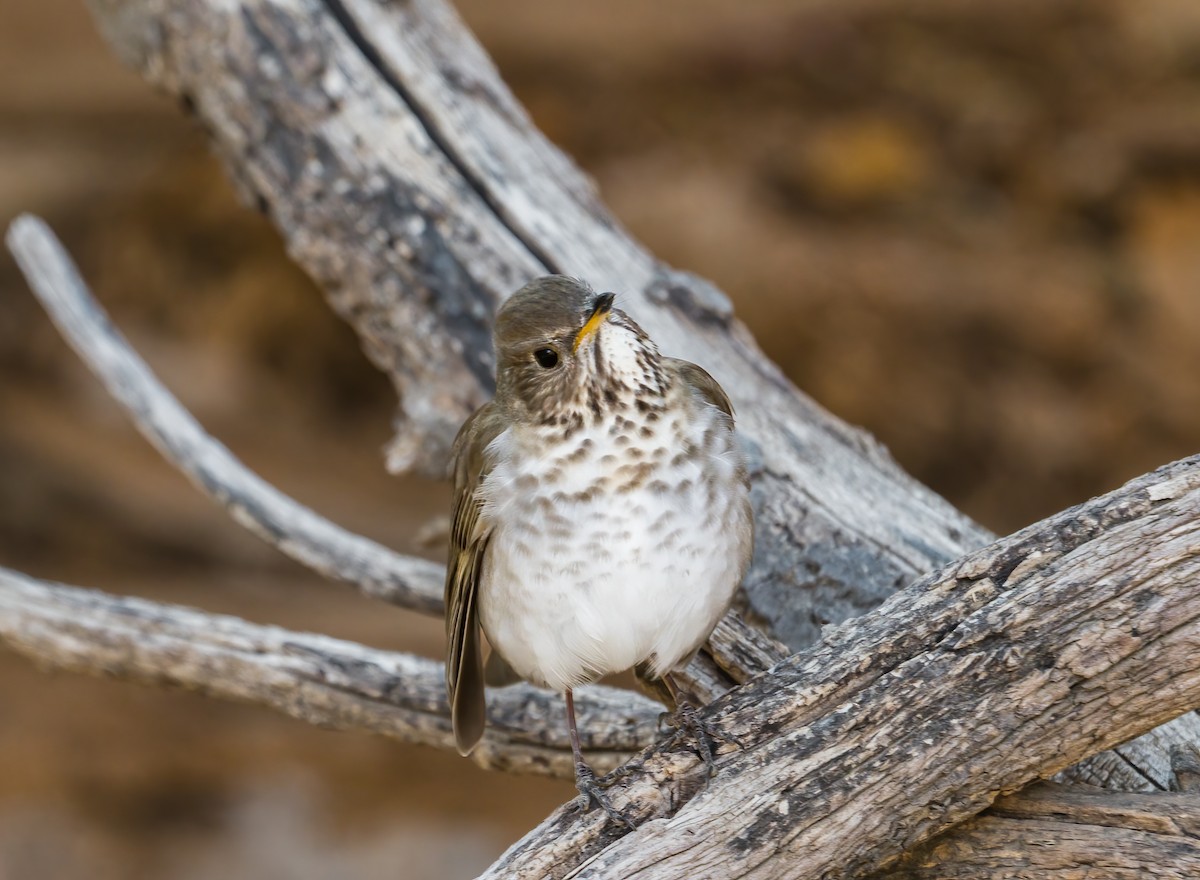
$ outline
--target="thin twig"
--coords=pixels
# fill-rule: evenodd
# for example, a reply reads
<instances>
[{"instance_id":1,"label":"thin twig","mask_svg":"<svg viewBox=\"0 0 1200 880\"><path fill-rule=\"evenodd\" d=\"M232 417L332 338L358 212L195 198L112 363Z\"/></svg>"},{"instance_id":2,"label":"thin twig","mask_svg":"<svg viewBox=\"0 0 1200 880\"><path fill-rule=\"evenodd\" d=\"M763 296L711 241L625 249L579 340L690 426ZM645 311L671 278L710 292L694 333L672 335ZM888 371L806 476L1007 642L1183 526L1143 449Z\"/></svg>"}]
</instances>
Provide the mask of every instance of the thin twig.
<instances>
[{"instance_id":1,"label":"thin twig","mask_svg":"<svg viewBox=\"0 0 1200 880\"><path fill-rule=\"evenodd\" d=\"M178 686L212 696L263 705L314 725L379 733L397 740L454 749L441 663L409 654L376 650L331 637L254 624L235 617L43 581L0 567L0 643L45 667L109 676L149 684ZM560 696L523 684L489 691L489 729L475 756L482 765L514 771L571 777L573 760L565 722L565 704ZM576 691L577 706L583 715L591 761L609 769L654 741L660 705L633 692L592 685Z\"/></svg>"},{"instance_id":2,"label":"thin twig","mask_svg":"<svg viewBox=\"0 0 1200 880\"><path fill-rule=\"evenodd\" d=\"M30 285L63 336L112 395L121 404L140 431L169 462L185 474L199 490L222 505L238 523L300 563L328 577L353 584L365 594L412 610L441 615L444 569L435 563L401 554L340 527L273 487L246 467L225 446L209 435L157 378L113 324L82 279L75 265L46 222L27 213L12 221L5 239Z\"/></svg>"}]
</instances>

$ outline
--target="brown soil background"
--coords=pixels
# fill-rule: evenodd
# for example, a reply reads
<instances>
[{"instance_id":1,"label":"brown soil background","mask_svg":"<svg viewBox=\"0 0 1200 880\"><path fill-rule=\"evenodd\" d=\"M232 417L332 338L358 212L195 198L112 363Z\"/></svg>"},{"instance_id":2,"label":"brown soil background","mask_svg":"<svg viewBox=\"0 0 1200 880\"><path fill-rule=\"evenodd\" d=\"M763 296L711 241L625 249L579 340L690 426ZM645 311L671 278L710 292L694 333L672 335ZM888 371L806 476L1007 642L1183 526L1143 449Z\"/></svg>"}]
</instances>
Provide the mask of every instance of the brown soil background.
<instances>
[{"instance_id":1,"label":"brown soil background","mask_svg":"<svg viewBox=\"0 0 1200 880\"><path fill-rule=\"evenodd\" d=\"M989 527L1004 533L1200 447L1200 13L1196 0L803 0L548 3L468 0L459 6L539 125L595 177L614 212L661 257L717 281L769 353L817 401L882 438L905 467ZM392 408L388 389L261 219L238 204L194 125L106 54L79 0L0 0L0 221L33 209L56 225L122 328L201 421L271 481L344 524L407 551L439 554L413 537L447 503L444 485L379 477ZM461 759L365 736L318 731L256 709L98 680L44 674L0 653L0 878L438 878L470 875L572 791L565 783L487 775ZM436 656L439 624L371 605L312 577L242 533L155 457L66 349L4 256L0 261L0 563L53 579L174 601Z\"/></svg>"}]
</instances>

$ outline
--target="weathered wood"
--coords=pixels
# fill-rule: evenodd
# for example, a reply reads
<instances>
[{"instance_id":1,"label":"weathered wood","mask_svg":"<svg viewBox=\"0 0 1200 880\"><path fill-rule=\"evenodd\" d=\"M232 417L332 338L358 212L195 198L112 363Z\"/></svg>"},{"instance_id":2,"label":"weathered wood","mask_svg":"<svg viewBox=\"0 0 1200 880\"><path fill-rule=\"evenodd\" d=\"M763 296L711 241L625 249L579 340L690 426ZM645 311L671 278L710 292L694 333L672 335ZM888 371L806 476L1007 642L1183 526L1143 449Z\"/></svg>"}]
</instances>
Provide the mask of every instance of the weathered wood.
<instances>
[{"instance_id":1,"label":"weathered wood","mask_svg":"<svg viewBox=\"0 0 1200 880\"><path fill-rule=\"evenodd\" d=\"M695 754L660 745L609 795L643 824L624 836L601 818L562 808L501 858L485 877L852 877L884 867L902 852L986 808L998 794L1013 791L1200 705L1200 478L1200 456L1170 465L1106 495L1044 521L967 557L896 595L877 610L827 631L821 642L726 695L705 711L709 721L738 737L746 751L729 751L706 791Z\"/></svg>"},{"instance_id":2,"label":"weathered wood","mask_svg":"<svg viewBox=\"0 0 1200 880\"><path fill-rule=\"evenodd\" d=\"M902 472L873 439L831 416L790 385L759 351L721 293L705 281L659 263L627 235L601 205L588 179L538 133L471 35L442 0L379 4L373 0L88 0L95 18L114 49L158 86L186 100L212 135L214 146L251 201L270 213L295 259L321 283L334 307L356 328L369 355L393 380L402 401L391 465L440 471L449 440L462 417L491 392L490 320L496 303L531 276L551 270L577 274L620 292L621 299L668 352L703 363L731 393L752 458L757 535L755 559L745 583L744 611L794 649L813 643L823 627L874 607L901 586L992 538ZM1083 777L1139 789L1166 758L1158 739L1129 743L1122 755L1082 771ZM703 661L693 669L693 690L715 694L732 682ZM718 653L730 645L718 633L711 644Z\"/></svg>"},{"instance_id":3,"label":"weathered wood","mask_svg":"<svg viewBox=\"0 0 1200 880\"><path fill-rule=\"evenodd\" d=\"M279 631L254 627L243 622L60 587L47 587L10 573L7 609L0 593L0 619L11 645L48 665L192 687L212 694L263 703L312 723L358 727L432 745L449 746L440 667L428 661L377 652L319 637L286 633L286 656L278 656ZM100 312L49 231L30 218L17 223L10 238L35 282L45 291L69 290L68 298L49 296L86 358L118 390L140 423L167 427L151 431L171 459L190 457L178 449L214 444L156 382ZM569 774L572 766L561 733L561 706L543 694L508 691L493 700L495 730L477 754L483 764L506 769ZM1015 859L1043 871L1078 864L1072 844L1096 844L1095 836L1070 828L1012 828L974 823L944 839L935 851L952 856L951 876L973 876L975 871L1012 869L1011 836L1033 833L1058 835L1057 861L1050 864L1022 851ZM627 695L608 694L597 712L588 693L581 702L586 741L599 767L607 767L629 754L612 751L613 742L631 747L645 744L653 736L655 708ZM748 670L768 665L780 651L734 617L722 623L718 644L728 643L733 650L713 655L734 680L744 680ZM929 855L908 857L909 870L928 876L936 860ZM211 469L206 485L224 485L230 472L241 478L236 466ZM1158 847L1163 870L1185 858L1177 847ZM1117 855L1125 858L1129 836L1114 838ZM60 608L65 596L72 613L65 633ZM159 412L165 406L174 407L182 417L166 418ZM556 744L546 742L547 732L559 731ZM406 676L395 675L395 663L404 663ZM979 857L960 858L965 846ZM175 436L185 424L187 443ZM431 713L411 709L437 704ZM137 626L127 628L131 611Z\"/></svg>"},{"instance_id":4,"label":"weathered wood","mask_svg":"<svg viewBox=\"0 0 1200 880\"><path fill-rule=\"evenodd\" d=\"M1137 880L1148 878L1176 878L1186 880L1200 876L1200 797L1188 794L1120 794L1094 789L1040 785L998 800L987 812L907 853L893 869L874 875L872 880Z\"/></svg>"},{"instance_id":5,"label":"weathered wood","mask_svg":"<svg viewBox=\"0 0 1200 880\"><path fill-rule=\"evenodd\" d=\"M325 636L253 624L238 618L41 581L0 567L0 644L48 668L105 675L140 683L181 687L217 697L262 705L318 726L369 731L402 741L454 749L442 663L415 656L373 649ZM565 704L561 697L525 684L489 692L489 729L474 758L485 767L574 778L573 759L565 721ZM627 691L591 685L576 692L576 706L590 759L602 768L612 768L655 739L662 705Z\"/></svg>"},{"instance_id":6,"label":"weathered wood","mask_svg":"<svg viewBox=\"0 0 1200 880\"><path fill-rule=\"evenodd\" d=\"M452 748L439 664L418 657L369 649L329 637L254 625L236 618L40 581L0 568L0 640L46 667L182 687L216 696L266 705L298 719L323 726L371 731L405 741ZM1039 786L998 801L982 815L907 853L897 868L879 875L878 880L977 879L1048 876L1108 880L1129 877L1191 877L1200 867L1200 800L1194 795L1123 795L1105 791ZM571 756L561 723L562 701L532 689L518 687L502 690L491 703L494 725L481 747L485 765L570 776ZM579 690L577 702L596 761L608 767L654 735L659 706L646 700L632 712L626 694L599 686Z\"/></svg>"},{"instance_id":7,"label":"weathered wood","mask_svg":"<svg viewBox=\"0 0 1200 880\"><path fill-rule=\"evenodd\" d=\"M335 525L259 478L208 433L162 384L116 328L88 288L63 246L42 219L25 214L13 221L5 239L33 289L66 340L124 409L140 432L200 490L221 505L243 526L297 561L330 578L356 585L364 594L424 613L442 614L443 565L400 554ZM732 614L717 627L714 660L701 656L678 676L682 686L704 703L787 655L785 648Z\"/></svg>"},{"instance_id":8,"label":"weathered wood","mask_svg":"<svg viewBox=\"0 0 1200 880\"><path fill-rule=\"evenodd\" d=\"M759 351L721 293L702 280L660 264L626 234L601 206L585 177L537 132L453 11L437 0L385 4L367 0L88 0L100 27L120 55L163 89L185 98L211 133L217 151L253 201L269 212L297 262L322 284L335 308L356 328L370 357L394 380L402 405L391 464L441 473L449 441L464 416L491 393L491 317L497 303L529 278L552 270L575 274L617 294L667 353L700 362L729 390L752 455L757 529L756 558L745 584L747 605L775 636L795 648L814 642L822 625L872 608L908 581L986 542L986 533L899 469L875 440L835 419L798 392Z\"/></svg>"},{"instance_id":9,"label":"weathered wood","mask_svg":"<svg viewBox=\"0 0 1200 880\"><path fill-rule=\"evenodd\" d=\"M1171 748L1170 753L1172 772L1172 780L1171 789L1175 791L1192 792L1200 792L1200 749L1190 745L1176 745Z\"/></svg>"},{"instance_id":10,"label":"weathered wood","mask_svg":"<svg viewBox=\"0 0 1200 880\"><path fill-rule=\"evenodd\" d=\"M294 256L317 278L397 385L405 418L392 453L392 464L436 469L458 419L490 390L488 323L497 300L527 278L549 269L573 272L625 293L627 305L669 352L703 361L734 395L755 466L755 501L761 541L747 588L747 607L794 647L813 642L823 622L841 620L876 604L907 580L987 540L986 534L901 473L876 445L799 396L760 355L717 290L653 261L606 216L577 172L537 135L451 12L434 0L389 4L350 0L91 0L98 19L128 59L195 107L247 192L276 219ZM1194 630L1190 606L1168 587L1191 563L1172 554L1192 533L1136 532L1193 491L1131 500L1132 518L1107 507L1096 522L1075 520L1039 533L1058 557L1041 559L1020 534L918 584L877 613L827 633L823 643L720 701L722 715L751 749L730 759L707 793L688 799L698 780L694 758L660 746L620 792L647 815L673 816L669 831L657 819L596 857L583 873L742 872L837 876L863 870L983 808L998 790L1022 784L1162 719L1194 696L1194 675L1165 686L1161 674ZM596 841L568 822L547 851L558 871ZM1103 553L1128 582L1101 582L1085 597L1079 586ZM864 816L868 832L852 842L840 818ZM953 724L985 738L964 754ZM1138 561L1131 538L1163 544ZM774 649L768 645L736 662L766 661ZM890 801L898 791L921 798L916 805ZM1038 724L1013 714L1032 705ZM1140 582L1130 569L1136 561L1150 572ZM1162 623L1173 610L1184 616L1177 627ZM1048 632L1030 633L1030 612ZM990 699L1000 719L980 712Z\"/></svg>"},{"instance_id":11,"label":"weathered wood","mask_svg":"<svg viewBox=\"0 0 1200 880\"><path fill-rule=\"evenodd\" d=\"M127 410L139 431L202 492L224 507L237 522L297 561L330 578L352 584L367 595L427 613L441 614L443 568L429 561L398 554L370 540L344 530L283 493L249 470L223 445L206 433L195 419L161 383L115 327L87 287L58 239L40 218L24 215L12 221L5 240L38 298L62 334L116 400Z\"/></svg>"}]
</instances>

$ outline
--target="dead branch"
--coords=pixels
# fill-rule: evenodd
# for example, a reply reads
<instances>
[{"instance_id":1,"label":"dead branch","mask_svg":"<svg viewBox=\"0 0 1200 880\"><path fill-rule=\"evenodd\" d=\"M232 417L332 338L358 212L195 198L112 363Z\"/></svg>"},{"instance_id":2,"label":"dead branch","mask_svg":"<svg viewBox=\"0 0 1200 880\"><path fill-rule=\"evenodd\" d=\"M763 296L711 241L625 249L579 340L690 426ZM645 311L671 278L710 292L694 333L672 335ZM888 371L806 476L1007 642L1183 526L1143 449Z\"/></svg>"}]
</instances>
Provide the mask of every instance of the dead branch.
<instances>
[{"instance_id":1,"label":"dead branch","mask_svg":"<svg viewBox=\"0 0 1200 880\"><path fill-rule=\"evenodd\" d=\"M986 808L997 797L1200 706L1200 456L1170 465L976 552L907 588L876 610L827 632L823 641L716 701L706 715L747 747L729 754L706 791L695 755L660 743L613 794L614 804L638 817L641 827L623 836L596 816L563 807L503 857L484 877L852 877L884 867L901 853Z\"/></svg>"},{"instance_id":2,"label":"dead branch","mask_svg":"<svg viewBox=\"0 0 1200 880\"><path fill-rule=\"evenodd\" d=\"M878 604L905 582L987 541L987 534L901 472L873 441L829 416L793 389L758 351L718 290L654 261L608 217L579 173L534 130L468 33L439 0L382 5L366 0L89 0L97 19L118 51L159 85L190 100L246 193L273 216L296 259L318 280L398 388L404 415L391 464L440 470L448 438L464 414L490 392L490 316L498 299L535 273L569 271L625 293L628 305L668 352L703 361L732 393L753 450L760 544L746 590L748 609L795 648L813 642L823 621L842 620ZM995 798L1197 705L1196 606L1180 580L1196 577L1196 462L1189 459L990 546L897 594L880 609L825 633L823 641L720 699L708 714L740 737L747 750L728 755L712 787L698 795L697 761L677 743L659 744L619 789L616 800L647 820L635 833L611 842L594 816L561 810L504 857L490 875L685 876L851 876L875 869L984 808ZM733 640L700 675L719 689L721 660L748 668L779 655L769 643L740 654Z\"/></svg>"},{"instance_id":3,"label":"dead branch","mask_svg":"<svg viewBox=\"0 0 1200 880\"><path fill-rule=\"evenodd\" d=\"M369 356L394 381L402 412L390 465L443 474L449 441L466 415L492 392L491 319L497 303L533 276L559 270L615 292L666 353L702 363L730 393L753 458L757 544L754 565L744 584L747 610L792 650L816 641L821 627L867 610L913 579L991 540L986 532L901 471L876 441L828 414L794 388L757 348L721 293L704 281L655 261L604 209L586 178L536 130L471 35L442 0L382 4L371 0L88 0L99 27L119 55L159 87L188 100L249 202L265 209L282 234L292 257L323 287L331 304L357 331Z\"/></svg>"},{"instance_id":4,"label":"dead branch","mask_svg":"<svg viewBox=\"0 0 1200 880\"><path fill-rule=\"evenodd\" d=\"M412 655L376 650L334 638L253 624L238 618L37 580L0 566L0 643L46 668L105 675L146 684L180 687L217 697L265 706L313 725L374 732L400 741L454 749L441 663ZM489 728L475 759L485 767L573 778L573 759L564 723L565 704L558 695L521 684L489 693ZM595 685L579 691L575 700L592 758L605 767L613 767L654 740L662 705L628 691Z\"/></svg>"},{"instance_id":5,"label":"dead branch","mask_svg":"<svg viewBox=\"0 0 1200 880\"><path fill-rule=\"evenodd\" d=\"M875 876L874 880L1074 880L1141 880L1148 877L1182 880L1200 875L1200 798L1193 794L1120 794L1092 789L1041 785L998 800L988 811L906 854L896 868Z\"/></svg>"},{"instance_id":6,"label":"dead branch","mask_svg":"<svg viewBox=\"0 0 1200 880\"><path fill-rule=\"evenodd\" d=\"M224 507L236 521L290 557L332 579L356 585L364 594L427 613L441 614L443 567L422 559L405 556L337 526L275 488L248 469L226 447L207 434L176 398L162 385L113 324L87 288L61 244L41 219L25 214L11 223L5 240L31 286L63 336L131 417L136 427L166 459L186 475L198 489Z\"/></svg>"},{"instance_id":7,"label":"dead branch","mask_svg":"<svg viewBox=\"0 0 1200 880\"><path fill-rule=\"evenodd\" d=\"M444 747L449 745L439 664L400 655L389 655L317 636L295 634L137 600L123 600L61 586L43 585L14 573L0 573L13 594L0 603L0 623L9 644L45 665L193 688L212 695L258 702L315 724L366 729L409 741ZM214 444L157 382L105 319L50 231L30 217L15 226L10 239L23 255L23 265L45 290L58 291L65 286L53 273L65 273L73 298L66 301L89 316L85 322L65 318L90 353L95 339L108 340L139 370L133 413L150 426L167 421L153 412L162 397L187 418L187 423L204 444ZM493 723L502 734L491 734L477 756L484 765L525 772L570 773L570 761L555 718L563 707L546 694L507 691L492 701ZM606 693L598 708L586 703L588 745L600 766L612 766L632 750L651 741L656 707L631 694ZM713 654L714 666L739 681L778 659L779 648L739 632L740 621L732 617L721 624ZM94 354L89 357L116 388L130 387ZM1194 716L1177 720L1147 735L1160 738L1173 726L1195 727ZM970 824L963 832L973 842L979 828ZM966 861L954 870L972 871L974 862ZM70 606L71 615L61 614L62 605ZM378 683L388 674L386 689ZM127 626L131 613L137 626ZM168 450L179 444L163 441ZM958 847L958 836L947 838ZM394 668L403 663L403 676Z\"/></svg>"},{"instance_id":8,"label":"dead branch","mask_svg":"<svg viewBox=\"0 0 1200 880\"><path fill-rule=\"evenodd\" d=\"M491 393L490 318L497 302L530 277L549 270L577 274L616 291L667 352L702 362L731 394L753 454L757 547L742 610L794 650L816 641L822 624L835 623L875 607L897 588L994 538L902 472L871 437L831 416L794 388L762 354L713 285L656 261L606 212L585 176L536 130L473 37L443 0L390 4L360 0L88 0L95 19L116 53L158 86L188 100L247 199L269 213L296 259L323 287L333 307L356 329L370 358L390 376L399 394L402 414L390 464L441 473L449 441L464 416ZM1154 742L1139 741L1074 778L1133 788L1146 788L1166 754ZM718 693L732 682L704 660L691 670L696 693Z\"/></svg>"},{"instance_id":9,"label":"dead branch","mask_svg":"<svg viewBox=\"0 0 1200 880\"><path fill-rule=\"evenodd\" d=\"M444 567L422 559L403 555L356 534L349 533L273 487L243 465L225 446L212 437L162 384L110 320L81 277L58 238L40 218L25 214L12 222L6 240L36 295L73 349L123 408L141 433L202 492L223 506L239 524L301 563L330 578L350 583L367 595L404 607L441 616ZM785 648L731 614L716 630L710 657L698 657L680 677L681 684L705 702L787 655Z\"/></svg>"}]
</instances>

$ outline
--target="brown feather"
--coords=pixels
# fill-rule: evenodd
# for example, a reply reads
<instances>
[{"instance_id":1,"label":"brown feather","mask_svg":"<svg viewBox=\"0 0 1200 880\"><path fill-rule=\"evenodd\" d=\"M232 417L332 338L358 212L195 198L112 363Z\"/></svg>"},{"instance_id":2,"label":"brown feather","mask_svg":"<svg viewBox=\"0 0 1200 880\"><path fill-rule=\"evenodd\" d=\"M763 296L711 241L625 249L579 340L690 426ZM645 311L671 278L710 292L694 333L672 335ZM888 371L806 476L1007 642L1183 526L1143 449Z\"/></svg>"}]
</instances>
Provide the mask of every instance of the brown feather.
<instances>
[{"instance_id":1,"label":"brown feather","mask_svg":"<svg viewBox=\"0 0 1200 880\"><path fill-rule=\"evenodd\" d=\"M455 441L453 452L453 512L445 591L447 648L446 681L457 748L462 755L469 754L482 736L486 721L483 666L479 632L477 595L490 533L479 517L482 504L477 491L490 466L486 454L487 447L504 428L495 404L484 405L464 423Z\"/></svg>"},{"instance_id":2,"label":"brown feather","mask_svg":"<svg viewBox=\"0 0 1200 880\"><path fill-rule=\"evenodd\" d=\"M707 402L726 413L732 421L734 415L733 407L729 398L717 381L704 369L693 363L677 358L663 357L662 361L666 369L675 371L678 376Z\"/></svg>"}]
</instances>

